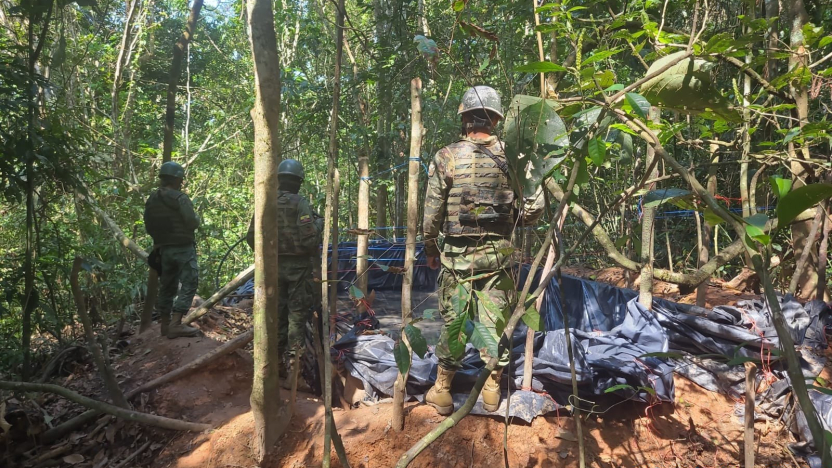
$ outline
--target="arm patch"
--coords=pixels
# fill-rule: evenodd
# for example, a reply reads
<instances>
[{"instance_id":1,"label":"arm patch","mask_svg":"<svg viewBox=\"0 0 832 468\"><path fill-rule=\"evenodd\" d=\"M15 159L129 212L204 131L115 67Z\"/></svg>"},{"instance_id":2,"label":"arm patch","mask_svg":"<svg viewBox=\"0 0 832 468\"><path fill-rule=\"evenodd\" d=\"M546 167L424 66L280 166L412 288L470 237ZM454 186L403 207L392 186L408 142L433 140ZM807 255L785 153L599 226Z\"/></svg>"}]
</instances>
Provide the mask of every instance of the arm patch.
<instances>
[{"instance_id":1,"label":"arm patch","mask_svg":"<svg viewBox=\"0 0 832 468\"><path fill-rule=\"evenodd\" d=\"M312 222L313 221L311 216L307 214L302 214L299 218L300 225L301 224L307 224Z\"/></svg>"}]
</instances>

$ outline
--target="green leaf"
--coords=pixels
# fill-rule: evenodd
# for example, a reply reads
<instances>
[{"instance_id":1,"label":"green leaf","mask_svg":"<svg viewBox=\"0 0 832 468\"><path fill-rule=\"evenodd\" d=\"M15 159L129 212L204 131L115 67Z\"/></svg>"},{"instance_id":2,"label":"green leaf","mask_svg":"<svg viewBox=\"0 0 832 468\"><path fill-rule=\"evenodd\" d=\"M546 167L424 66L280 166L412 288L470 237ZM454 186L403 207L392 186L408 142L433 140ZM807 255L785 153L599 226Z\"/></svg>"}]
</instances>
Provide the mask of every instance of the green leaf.
<instances>
[{"instance_id":1,"label":"green leaf","mask_svg":"<svg viewBox=\"0 0 832 468\"><path fill-rule=\"evenodd\" d=\"M469 292L463 285L459 284L457 287L453 297L452 298L452 305L457 315L461 315L467 311L467 306L469 302L471 297Z\"/></svg>"},{"instance_id":2,"label":"green leaf","mask_svg":"<svg viewBox=\"0 0 832 468\"><path fill-rule=\"evenodd\" d=\"M593 163L597 166L603 166L606 159L606 144L603 139L597 137L592 139L588 143L588 152L589 156Z\"/></svg>"},{"instance_id":3,"label":"green leaf","mask_svg":"<svg viewBox=\"0 0 832 468\"><path fill-rule=\"evenodd\" d=\"M458 358L463 355L468 338L465 325L468 320L468 313L464 313L457 316L448 327L448 343L449 349L453 357Z\"/></svg>"},{"instance_id":4,"label":"green leaf","mask_svg":"<svg viewBox=\"0 0 832 468\"><path fill-rule=\"evenodd\" d=\"M656 396L656 392L653 388L641 386L637 388L639 389L637 390L642 390L654 396Z\"/></svg>"},{"instance_id":5,"label":"green leaf","mask_svg":"<svg viewBox=\"0 0 832 468\"><path fill-rule=\"evenodd\" d=\"M407 373L409 371L411 363L411 355L405 343L401 340L396 343L394 347L393 352L396 364L399 371L402 375Z\"/></svg>"},{"instance_id":6,"label":"green leaf","mask_svg":"<svg viewBox=\"0 0 832 468\"><path fill-rule=\"evenodd\" d=\"M819 43L818 48L823 48L832 43L832 36L826 36L821 39Z\"/></svg>"},{"instance_id":7,"label":"green leaf","mask_svg":"<svg viewBox=\"0 0 832 468\"><path fill-rule=\"evenodd\" d=\"M491 356L497 356L498 352L498 343L486 326L478 321L471 321L473 324L473 330L470 338L472 343L477 349L486 351Z\"/></svg>"},{"instance_id":8,"label":"green leaf","mask_svg":"<svg viewBox=\"0 0 832 468\"><path fill-rule=\"evenodd\" d=\"M621 390L635 390L631 385L625 384L619 384L608 388L604 390L604 393L610 393Z\"/></svg>"},{"instance_id":9,"label":"green leaf","mask_svg":"<svg viewBox=\"0 0 832 468\"><path fill-rule=\"evenodd\" d=\"M615 92L624 89L624 85L622 84L614 84L603 90L606 92Z\"/></svg>"},{"instance_id":10,"label":"green leaf","mask_svg":"<svg viewBox=\"0 0 832 468\"><path fill-rule=\"evenodd\" d=\"M625 97L627 101L633 109L635 113L641 117L641 118L646 119L648 115L651 105L649 101L643 96L639 94L635 93L626 93Z\"/></svg>"},{"instance_id":11,"label":"green leaf","mask_svg":"<svg viewBox=\"0 0 832 468\"><path fill-rule=\"evenodd\" d=\"M358 287L353 284L351 285L350 286L350 296L354 299L358 300L359 299L363 299L364 297L364 293Z\"/></svg>"},{"instance_id":12,"label":"green leaf","mask_svg":"<svg viewBox=\"0 0 832 468\"><path fill-rule=\"evenodd\" d=\"M665 71L644 83L639 89L647 100L655 105L674 110L681 113L699 115L712 120L717 119L737 123L742 121L740 113L732 107L731 102L714 87L715 80L712 75L714 64L701 59L696 59L689 57L680 61ZM686 52L680 51L658 59L648 68L647 75L651 74L680 58Z\"/></svg>"},{"instance_id":13,"label":"green leaf","mask_svg":"<svg viewBox=\"0 0 832 468\"><path fill-rule=\"evenodd\" d=\"M808 209L816 205L820 202L832 196L832 185L828 184L810 184L793 190L781 198L775 210L778 218L778 230L783 229L791 223L795 218Z\"/></svg>"},{"instance_id":14,"label":"green leaf","mask_svg":"<svg viewBox=\"0 0 832 468\"><path fill-rule=\"evenodd\" d=\"M606 50L596 53L589 57L585 57L582 62L582 66L583 66L603 60L621 52L624 49L618 48L614 49Z\"/></svg>"},{"instance_id":15,"label":"green leaf","mask_svg":"<svg viewBox=\"0 0 832 468\"><path fill-rule=\"evenodd\" d=\"M423 321L424 320L432 320L435 318L435 314L438 313L438 309L434 309L432 308L430 309L425 309L422 314Z\"/></svg>"},{"instance_id":16,"label":"green leaf","mask_svg":"<svg viewBox=\"0 0 832 468\"><path fill-rule=\"evenodd\" d=\"M525 314L522 317L523 322L531 329L535 331L544 331L545 325L541 317L536 308L535 303L527 307Z\"/></svg>"},{"instance_id":17,"label":"green leaf","mask_svg":"<svg viewBox=\"0 0 832 468\"><path fill-rule=\"evenodd\" d=\"M746 228L746 234L751 238L764 245L768 245L770 242L770 236L765 233L765 227L768 221L768 217L762 213L757 214L743 219L747 223Z\"/></svg>"},{"instance_id":18,"label":"green leaf","mask_svg":"<svg viewBox=\"0 0 832 468\"><path fill-rule=\"evenodd\" d=\"M515 281L508 275L501 275L501 276L498 282L495 286L495 289L503 291L516 291Z\"/></svg>"},{"instance_id":19,"label":"green leaf","mask_svg":"<svg viewBox=\"0 0 832 468\"><path fill-rule=\"evenodd\" d=\"M427 351L427 343L421 332L421 330L411 324L407 324L404 329L405 334L412 349L420 358L424 358Z\"/></svg>"},{"instance_id":20,"label":"green leaf","mask_svg":"<svg viewBox=\"0 0 832 468\"><path fill-rule=\"evenodd\" d=\"M544 100L538 97L516 95L506 113L504 132L505 151L510 171L519 185L517 189L529 194L534 193L544 178L550 175L564 160L565 156L557 156L558 151L569 146L569 140L564 122L557 114L558 103L552 100Z\"/></svg>"},{"instance_id":21,"label":"green leaf","mask_svg":"<svg viewBox=\"0 0 832 468\"><path fill-rule=\"evenodd\" d=\"M384 264L380 264L378 263L374 266L376 266L381 269L381 270L386 272L389 270L389 266Z\"/></svg>"},{"instance_id":22,"label":"green leaf","mask_svg":"<svg viewBox=\"0 0 832 468\"><path fill-rule=\"evenodd\" d=\"M456 12L460 12L464 9L466 2L463 0L455 0L452 5L453 11Z\"/></svg>"},{"instance_id":23,"label":"green leaf","mask_svg":"<svg viewBox=\"0 0 832 468\"><path fill-rule=\"evenodd\" d=\"M524 73L539 73L562 72L568 71L565 67L548 61L540 61L538 62L534 62L519 66L515 68L515 72Z\"/></svg>"},{"instance_id":24,"label":"green leaf","mask_svg":"<svg viewBox=\"0 0 832 468\"><path fill-rule=\"evenodd\" d=\"M790 179L786 179L779 176L770 176L769 179L771 185L774 193L778 198L778 199L782 199L790 191L792 186L792 182Z\"/></svg>"},{"instance_id":25,"label":"green leaf","mask_svg":"<svg viewBox=\"0 0 832 468\"><path fill-rule=\"evenodd\" d=\"M643 199L643 207L646 208L656 207L668 202L673 203L682 200L689 200L693 198L693 193L688 190L676 188L665 188L663 189L658 189L648 192Z\"/></svg>"}]
</instances>

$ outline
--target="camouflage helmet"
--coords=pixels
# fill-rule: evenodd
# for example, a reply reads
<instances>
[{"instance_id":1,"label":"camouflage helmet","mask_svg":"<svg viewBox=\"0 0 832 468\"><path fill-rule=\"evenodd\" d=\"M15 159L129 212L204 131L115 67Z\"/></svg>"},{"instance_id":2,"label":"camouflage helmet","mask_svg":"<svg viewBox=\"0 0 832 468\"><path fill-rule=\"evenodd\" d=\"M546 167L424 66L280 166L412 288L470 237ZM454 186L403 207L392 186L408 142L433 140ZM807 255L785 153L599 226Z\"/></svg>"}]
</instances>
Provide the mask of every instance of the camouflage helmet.
<instances>
[{"instance_id":1,"label":"camouflage helmet","mask_svg":"<svg viewBox=\"0 0 832 468\"><path fill-rule=\"evenodd\" d=\"M504 117L502 110L501 99L497 91L490 87L486 86L476 86L467 90L463 96L458 111L458 115L463 113L479 109L483 109L498 115L502 120Z\"/></svg>"},{"instance_id":2,"label":"camouflage helmet","mask_svg":"<svg viewBox=\"0 0 832 468\"><path fill-rule=\"evenodd\" d=\"M183 179L185 175L185 171L183 167L179 164L173 161L169 161L162 164L159 171L159 177L166 176L175 177L173 178Z\"/></svg>"},{"instance_id":3,"label":"camouflage helmet","mask_svg":"<svg viewBox=\"0 0 832 468\"><path fill-rule=\"evenodd\" d=\"M278 175L288 175L296 177L303 181L304 178L304 170L302 164L298 161L294 159L285 159L279 164L278 169Z\"/></svg>"}]
</instances>

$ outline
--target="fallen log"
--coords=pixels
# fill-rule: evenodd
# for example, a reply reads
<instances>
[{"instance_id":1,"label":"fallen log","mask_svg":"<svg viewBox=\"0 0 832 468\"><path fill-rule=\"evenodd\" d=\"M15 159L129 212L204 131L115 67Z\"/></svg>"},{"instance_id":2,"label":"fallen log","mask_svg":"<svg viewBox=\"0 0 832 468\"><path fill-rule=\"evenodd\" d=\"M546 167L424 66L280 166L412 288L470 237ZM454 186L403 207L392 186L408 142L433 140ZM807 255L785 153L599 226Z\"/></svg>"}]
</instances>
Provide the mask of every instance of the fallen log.
<instances>
[{"instance_id":1,"label":"fallen log","mask_svg":"<svg viewBox=\"0 0 832 468\"><path fill-rule=\"evenodd\" d=\"M184 366L178 368L158 378L144 384L128 393L131 397L151 390L176 379L182 377L195 370L220 357L242 348L252 341L254 332L250 330L225 343Z\"/></svg>"},{"instance_id":2,"label":"fallen log","mask_svg":"<svg viewBox=\"0 0 832 468\"><path fill-rule=\"evenodd\" d=\"M188 314L181 322L185 324L188 324L201 317L206 314L209 310L221 300L244 284L254 276L254 265L252 265L240 273L231 281L222 288L216 292L202 304L197 308Z\"/></svg>"},{"instance_id":3,"label":"fallen log","mask_svg":"<svg viewBox=\"0 0 832 468\"><path fill-rule=\"evenodd\" d=\"M0 389L25 392L44 392L56 394L83 406L130 421L167 429L197 432L201 432L212 428L207 424L193 423L129 410L83 396L66 388L57 385L4 381L0 381Z\"/></svg>"}]
</instances>

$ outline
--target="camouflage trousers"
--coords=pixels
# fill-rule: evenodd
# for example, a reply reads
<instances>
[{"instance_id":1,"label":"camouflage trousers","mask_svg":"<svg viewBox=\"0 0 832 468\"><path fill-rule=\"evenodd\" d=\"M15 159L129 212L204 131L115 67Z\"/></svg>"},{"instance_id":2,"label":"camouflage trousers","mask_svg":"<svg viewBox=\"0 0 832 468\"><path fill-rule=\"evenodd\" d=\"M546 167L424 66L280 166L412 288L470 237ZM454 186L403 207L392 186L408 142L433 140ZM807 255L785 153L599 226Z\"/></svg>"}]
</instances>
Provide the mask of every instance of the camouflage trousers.
<instances>
[{"instance_id":1,"label":"camouflage trousers","mask_svg":"<svg viewBox=\"0 0 832 468\"><path fill-rule=\"evenodd\" d=\"M198 268L196 251L193 243L188 245L168 246L159 247L162 272L159 282L159 290L155 307L162 317L168 316L172 313L186 314L190 308L198 286Z\"/></svg>"},{"instance_id":2,"label":"camouflage trousers","mask_svg":"<svg viewBox=\"0 0 832 468\"><path fill-rule=\"evenodd\" d=\"M442 268L439 279L439 309L445 323L435 350L440 366L449 370L459 370L461 363L460 358L454 357L448 344L449 338L449 326L458 316L453 304L458 286L462 285L472 297L471 319L482 323L494 339L499 343L500 337L497 332L497 322L506 323L516 300L516 292L497 289L502 282L511 282L509 271L505 267L508 261L510 243L504 239L493 239L492 241L474 240L463 238L446 238L442 254ZM478 291L486 296L500 311L501 317L481 304L474 291ZM502 368L509 363L510 354L507 349L500 357L498 368ZM491 356L484 350L480 350L482 361L488 361Z\"/></svg>"},{"instance_id":3,"label":"camouflage trousers","mask_svg":"<svg viewBox=\"0 0 832 468\"><path fill-rule=\"evenodd\" d=\"M278 261L279 272L278 283L279 292L278 321L279 330L278 341L278 348L281 355L295 355L297 350L304 350L306 327L311 319L311 309L320 294L315 294L316 288L320 290L320 285L313 281L311 260L307 257L293 256L281 256Z\"/></svg>"}]
</instances>

